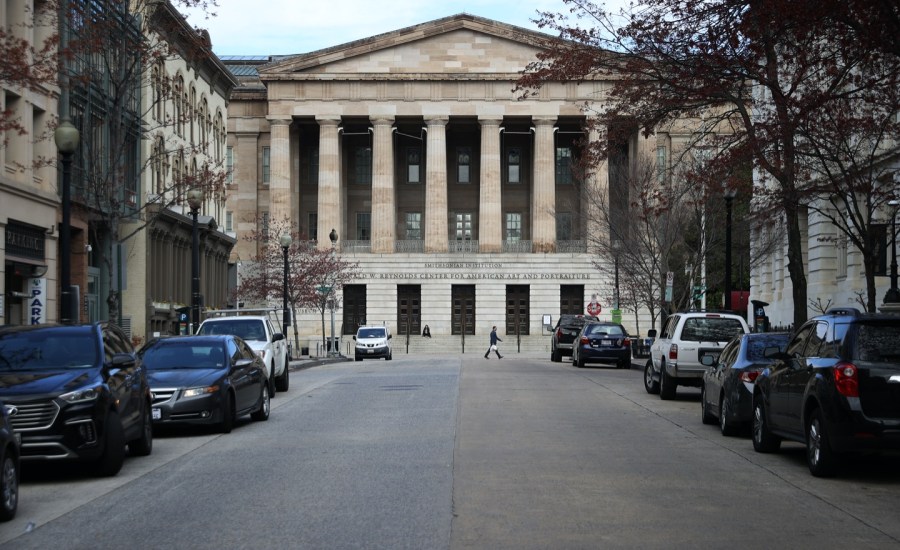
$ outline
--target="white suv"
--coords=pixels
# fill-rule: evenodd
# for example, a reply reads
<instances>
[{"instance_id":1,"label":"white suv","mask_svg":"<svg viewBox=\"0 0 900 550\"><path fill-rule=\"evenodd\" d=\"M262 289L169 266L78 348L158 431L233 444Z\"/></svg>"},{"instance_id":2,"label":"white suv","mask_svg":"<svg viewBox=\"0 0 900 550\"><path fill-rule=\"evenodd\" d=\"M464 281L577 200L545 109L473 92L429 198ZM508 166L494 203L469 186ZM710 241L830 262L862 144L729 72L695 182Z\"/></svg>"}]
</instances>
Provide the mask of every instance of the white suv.
<instances>
[{"instance_id":1,"label":"white suv","mask_svg":"<svg viewBox=\"0 0 900 550\"><path fill-rule=\"evenodd\" d=\"M385 326L361 326L354 337L355 343L355 352L354 356L356 361L361 361L366 358L379 358L383 357L388 361L392 359L392 347L391 342L392 336L390 330Z\"/></svg>"},{"instance_id":2,"label":"white suv","mask_svg":"<svg viewBox=\"0 0 900 550\"><path fill-rule=\"evenodd\" d=\"M699 387L707 367L702 364L702 359L706 356L711 356L717 359L723 348L735 335L750 332L748 324L740 315L726 313L685 312L673 314L668 317L661 333L650 348L650 357L645 365L644 383L646 391L651 394L658 393L663 400L673 399L678 385Z\"/></svg>"}]
</instances>

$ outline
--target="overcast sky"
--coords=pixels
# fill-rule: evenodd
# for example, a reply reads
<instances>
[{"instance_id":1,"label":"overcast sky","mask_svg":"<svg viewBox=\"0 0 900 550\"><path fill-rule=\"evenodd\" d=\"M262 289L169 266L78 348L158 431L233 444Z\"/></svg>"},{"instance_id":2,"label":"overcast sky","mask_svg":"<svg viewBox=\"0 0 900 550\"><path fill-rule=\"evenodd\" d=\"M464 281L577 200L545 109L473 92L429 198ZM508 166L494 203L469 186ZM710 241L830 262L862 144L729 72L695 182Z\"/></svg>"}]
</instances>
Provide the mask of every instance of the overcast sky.
<instances>
[{"instance_id":1,"label":"overcast sky","mask_svg":"<svg viewBox=\"0 0 900 550\"><path fill-rule=\"evenodd\" d=\"M218 0L219 7L214 9L216 16L205 20L203 12L186 12L190 24L210 30L214 53L218 55L278 55L310 52L460 13L466 13L522 27L538 30L532 20L537 18L537 11L565 13L569 10L562 0L292 0ZM623 3L627 0L601 0L596 3L611 6Z\"/></svg>"}]
</instances>

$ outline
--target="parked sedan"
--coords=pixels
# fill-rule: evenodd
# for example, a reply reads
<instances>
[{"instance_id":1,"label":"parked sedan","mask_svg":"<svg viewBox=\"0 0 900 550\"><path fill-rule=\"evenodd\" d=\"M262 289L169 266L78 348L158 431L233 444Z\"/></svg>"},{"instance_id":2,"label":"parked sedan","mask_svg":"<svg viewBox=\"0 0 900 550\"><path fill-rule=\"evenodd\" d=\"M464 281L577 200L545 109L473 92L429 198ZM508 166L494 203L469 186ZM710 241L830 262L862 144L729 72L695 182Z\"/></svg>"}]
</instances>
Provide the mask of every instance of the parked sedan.
<instances>
[{"instance_id":1,"label":"parked sedan","mask_svg":"<svg viewBox=\"0 0 900 550\"><path fill-rule=\"evenodd\" d=\"M15 406L6 406L0 403L0 521L7 521L14 518L17 510L19 490L20 441L13 429L9 419L10 414L18 413Z\"/></svg>"},{"instance_id":2,"label":"parked sedan","mask_svg":"<svg viewBox=\"0 0 900 550\"><path fill-rule=\"evenodd\" d=\"M790 337L790 333L754 333L738 335L727 344L717 360L712 355L707 355L702 362L709 367L703 375L701 390L701 414L704 425L718 422L723 435L734 435L752 420L752 399L754 382L761 371L772 364L773 360L764 356L767 351L783 351Z\"/></svg>"},{"instance_id":3,"label":"parked sedan","mask_svg":"<svg viewBox=\"0 0 900 550\"><path fill-rule=\"evenodd\" d=\"M271 397L266 368L261 358L239 337L232 335L174 337L150 340L139 352L147 369L152 393L152 417L154 425L181 424L206 424L215 426L223 434L232 430L236 418L250 413L253 420L264 421L269 418Z\"/></svg>"},{"instance_id":4,"label":"parked sedan","mask_svg":"<svg viewBox=\"0 0 900 550\"><path fill-rule=\"evenodd\" d=\"M588 363L613 363L618 368L629 368L631 363L631 340L627 332L621 324L608 322L590 322L585 323L574 340L572 348L572 363L581 369Z\"/></svg>"}]
</instances>

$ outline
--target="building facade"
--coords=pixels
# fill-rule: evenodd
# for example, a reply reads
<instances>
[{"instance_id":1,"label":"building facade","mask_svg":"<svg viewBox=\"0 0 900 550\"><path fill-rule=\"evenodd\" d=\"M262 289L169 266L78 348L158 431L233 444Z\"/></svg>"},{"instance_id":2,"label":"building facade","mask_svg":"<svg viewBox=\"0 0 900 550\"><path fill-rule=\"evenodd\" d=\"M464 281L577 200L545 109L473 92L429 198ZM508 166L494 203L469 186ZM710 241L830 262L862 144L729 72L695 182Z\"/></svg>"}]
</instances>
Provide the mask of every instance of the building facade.
<instances>
[{"instance_id":1,"label":"building facade","mask_svg":"<svg viewBox=\"0 0 900 550\"><path fill-rule=\"evenodd\" d=\"M126 264L126 281L123 285L123 324L131 330L133 340L138 344L153 336L185 333L189 330L185 310L191 305L193 217L188 198L191 189L201 190L202 196L197 213L199 239L200 291L203 308L223 308L227 304L229 259L235 239L224 232L222 223L225 207L224 181L228 98L237 81L211 50L208 34L194 30L169 1L145 1L144 34L148 49L161 53L142 72L141 99L145 139L141 141L139 188L134 200L138 207L134 216L123 224L123 254Z\"/></svg>"},{"instance_id":2,"label":"building facade","mask_svg":"<svg viewBox=\"0 0 900 550\"><path fill-rule=\"evenodd\" d=\"M57 267L60 199L57 189L57 172L51 161L57 155L52 133L59 91L54 81L28 89L5 82L0 82L0 112L7 112L19 127L0 132L0 256L2 260L2 275L0 284L0 324L27 324L56 321L58 317L58 282ZM39 49L55 32L55 14L49 11L44 2L32 0L0 0L0 30L7 36L23 40Z\"/></svg>"},{"instance_id":3,"label":"building facade","mask_svg":"<svg viewBox=\"0 0 900 550\"><path fill-rule=\"evenodd\" d=\"M226 215L238 235L251 233L262 224L285 221L320 248L331 248L330 231L337 232L336 250L344 260L359 263L360 276L342 288L336 315L337 333L350 336L362 324L387 324L395 335L394 351L403 352L403 342L448 351L482 351L494 324L508 347L549 351L547 319L554 323L561 313L583 313L592 296L608 296L611 281L596 269L589 242L605 231L585 210L582 192L608 193L617 187L604 163L583 182L575 167L581 141L587 137L581 104L600 98L609 81L549 84L534 97L521 101L513 91L514 82L540 49L547 36L465 13L307 54L277 58L222 58L240 80L229 105L228 134L233 160ZM308 341L311 354L322 335L318 315L308 310L297 321L302 346ZM643 152L656 154L660 138L639 139L637 133L625 146L630 159ZM243 264L256 256L258 243L238 240L231 261ZM610 303L601 304L601 318L610 319ZM433 338L415 338L427 324Z\"/></svg>"}]
</instances>

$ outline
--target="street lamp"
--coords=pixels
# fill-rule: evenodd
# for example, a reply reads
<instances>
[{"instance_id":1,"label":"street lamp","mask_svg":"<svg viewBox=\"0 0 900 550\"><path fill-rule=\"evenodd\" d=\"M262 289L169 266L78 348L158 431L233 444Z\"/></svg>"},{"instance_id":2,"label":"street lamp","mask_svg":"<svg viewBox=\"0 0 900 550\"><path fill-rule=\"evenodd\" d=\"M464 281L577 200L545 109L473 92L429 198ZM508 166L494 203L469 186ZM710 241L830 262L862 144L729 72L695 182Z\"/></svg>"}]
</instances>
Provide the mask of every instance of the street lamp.
<instances>
[{"instance_id":1,"label":"street lamp","mask_svg":"<svg viewBox=\"0 0 900 550\"><path fill-rule=\"evenodd\" d=\"M620 292L619 269L619 256L622 247L620 239L612 239L611 246L614 256L614 310L620 310Z\"/></svg>"},{"instance_id":2,"label":"street lamp","mask_svg":"<svg viewBox=\"0 0 900 550\"><path fill-rule=\"evenodd\" d=\"M732 240L732 203L737 194L737 189L726 188L724 197L726 206L725 265L724 284L724 309L729 312L732 308L731 298L732 278L731 268Z\"/></svg>"},{"instance_id":3,"label":"street lamp","mask_svg":"<svg viewBox=\"0 0 900 550\"><path fill-rule=\"evenodd\" d=\"M291 318L288 306L288 252L292 242L292 238L289 233L281 234L280 243L283 253L283 258L284 262L283 267L283 328L285 331L291 323Z\"/></svg>"},{"instance_id":4,"label":"street lamp","mask_svg":"<svg viewBox=\"0 0 900 550\"><path fill-rule=\"evenodd\" d=\"M329 355L331 356L335 356L339 355L335 342L335 315L334 311L335 307L334 294L334 280L333 278L331 288L331 301L330 305L331 315L331 343ZM332 246L332 269L334 269L334 263L336 255L336 244L338 240L338 235L335 229L332 229L329 236Z\"/></svg>"},{"instance_id":5,"label":"street lamp","mask_svg":"<svg viewBox=\"0 0 900 550\"><path fill-rule=\"evenodd\" d=\"M55 130L54 140L61 156L62 168L62 217L60 237L60 251L59 255L60 267L60 305L59 318L61 323L71 323L75 321L72 300L71 287L71 170L72 156L78 148L80 137L79 131L68 119L64 119Z\"/></svg>"},{"instance_id":6,"label":"street lamp","mask_svg":"<svg viewBox=\"0 0 900 550\"><path fill-rule=\"evenodd\" d=\"M192 229L192 283L191 288L192 298L191 302L192 318L192 327L190 333L193 334L199 326L200 322L200 270L199 247L198 220L198 213L203 201L203 191L197 188L193 188L188 191L187 198L193 222Z\"/></svg>"},{"instance_id":7,"label":"street lamp","mask_svg":"<svg viewBox=\"0 0 900 550\"><path fill-rule=\"evenodd\" d=\"M898 289L898 266L897 262L896 229L896 218L898 207L900 201L896 200L891 200L887 203L893 207L891 222L892 240L891 250L890 281L890 287L886 293L884 299L884 303L896 303L900 302L900 289Z\"/></svg>"}]
</instances>

